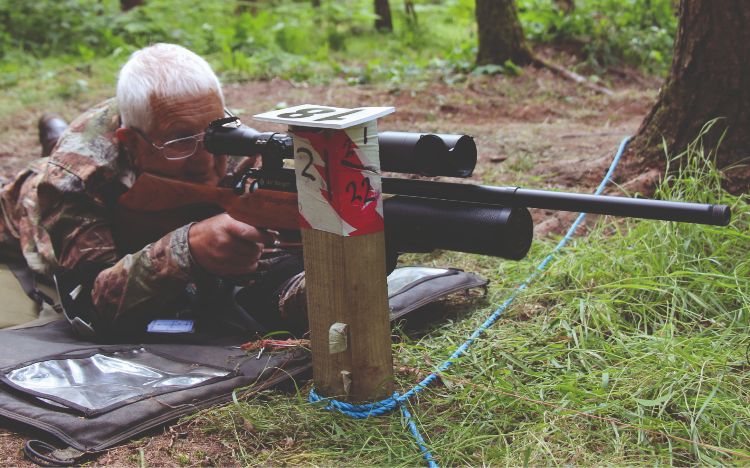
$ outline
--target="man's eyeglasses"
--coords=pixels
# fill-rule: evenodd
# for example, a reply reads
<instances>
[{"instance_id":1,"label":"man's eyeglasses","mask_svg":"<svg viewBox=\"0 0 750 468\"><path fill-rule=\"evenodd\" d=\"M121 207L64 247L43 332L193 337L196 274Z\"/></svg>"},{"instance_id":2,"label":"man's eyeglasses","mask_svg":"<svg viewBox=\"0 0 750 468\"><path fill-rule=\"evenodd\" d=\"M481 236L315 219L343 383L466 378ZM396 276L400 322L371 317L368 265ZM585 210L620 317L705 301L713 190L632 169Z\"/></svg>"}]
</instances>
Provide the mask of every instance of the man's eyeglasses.
<instances>
[{"instance_id":1,"label":"man's eyeglasses","mask_svg":"<svg viewBox=\"0 0 750 468\"><path fill-rule=\"evenodd\" d=\"M195 135L167 141L159 145L150 140L148 136L140 129L136 127L130 127L139 135L154 148L160 151L162 156L169 160L176 160L185 159L195 154L198 146L198 142L203 140L205 131Z\"/></svg>"},{"instance_id":2,"label":"man's eyeglasses","mask_svg":"<svg viewBox=\"0 0 750 468\"><path fill-rule=\"evenodd\" d=\"M134 131L145 141L160 152L165 159L172 160L179 160L188 158L193 155L197 150L199 142L203 141L206 132L203 132L189 136L167 141L159 145L154 142L146 135L144 131L136 127L129 127ZM236 119L237 118L225 108L225 114L229 117Z\"/></svg>"}]
</instances>

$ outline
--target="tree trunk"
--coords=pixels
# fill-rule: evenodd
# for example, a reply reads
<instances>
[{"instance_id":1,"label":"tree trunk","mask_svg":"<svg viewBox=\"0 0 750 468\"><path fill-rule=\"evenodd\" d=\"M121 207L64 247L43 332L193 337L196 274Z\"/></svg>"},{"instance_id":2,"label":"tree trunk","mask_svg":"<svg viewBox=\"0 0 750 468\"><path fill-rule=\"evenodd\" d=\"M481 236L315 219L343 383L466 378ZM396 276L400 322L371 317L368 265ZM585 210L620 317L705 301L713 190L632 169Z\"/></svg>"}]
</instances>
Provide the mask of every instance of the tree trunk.
<instances>
[{"instance_id":1,"label":"tree trunk","mask_svg":"<svg viewBox=\"0 0 750 468\"><path fill-rule=\"evenodd\" d=\"M374 3L375 14L378 16L375 22L375 28L380 31L392 32L393 28L390 8L388 0L375 0Z\"/></svg>"},{"instance_id":2,"label":"tree trunk","mask_svg":"<svg viewBox=\"0 0 750 468\"><path fill-rule=\"evenodd\" d=\"M477 58L477 65L496 64L501 65L509 60L518 65L526 65L532 61L532 53L526 44L514 0L476 0L476 13L479 43Z\"/></svg>"},{"instance_id":3,"label":"tree trunk","mask_svg":"<svg viewBox=\"0 0 750 468\"><path fill-rule=\"evenodd\" d=\"M750 154L750 27L750 3L746 0L682 0L679 7L679 24L670 74L661 90L657 101L642 123L624 158L625 178L665 169L663 139L670 155L678 155L696 138L706 122L719 117L716 125L702 138L706 151L715 149L724 132L717 159L718 167L723 168L742 161L747 165ZM750 171L747 167L725 170L727 188L734 192L743 191L749 190Z\"/></svg>"},{"instance_id":4,"label":"tree trunk","mask_svg":"<svg viewBox=\"0 0 750 468\"><path fill-rule=\"evenodd\" d=\"M235 9L235 13L240 14L248 12L253 16L256 16L258 9L257 0L239 0L236 4Z\"/></svg>"},{"instance_id":5,"label":"tree trunk","mask_svg":"<svg viewBox=\"0 0 750 468\"><path fill-rule=\"evenodd\" d=\"M321 0L312 0L312 6L315 8L317 8L321 6Z\"/></svg>"},{"instance_id":6,"label":"tree trunk","mask_svg":"<svg viewBox=\"0 0 750 468\"><path fill-rule=\"evenodd\" d=\"M143 4L144 0L120 0L121 10L122 11L124 12L132 9Z\"/></svg>"},{"instance_id":7,"label":"tree trunk","mask_svg":"<svg viewBox=\"0 0 750 468\"><path fill-rule=\"evenodd\" d=\"M557 6L566 16L575 10L575 7L574 0L554 0L554 2Z\"/></svg>"},{"instance_id":8,"label":"tree trunk","mask_svg":"<svg viewBox=\"0 0 750 468\"><path fill-rule=\"evenodd\" d=\"M407 19L412 25L416 25L418 23L418 19L415 7L413 0L405 0L404 4L405 12Z\"/></svg>"}]
</instances>

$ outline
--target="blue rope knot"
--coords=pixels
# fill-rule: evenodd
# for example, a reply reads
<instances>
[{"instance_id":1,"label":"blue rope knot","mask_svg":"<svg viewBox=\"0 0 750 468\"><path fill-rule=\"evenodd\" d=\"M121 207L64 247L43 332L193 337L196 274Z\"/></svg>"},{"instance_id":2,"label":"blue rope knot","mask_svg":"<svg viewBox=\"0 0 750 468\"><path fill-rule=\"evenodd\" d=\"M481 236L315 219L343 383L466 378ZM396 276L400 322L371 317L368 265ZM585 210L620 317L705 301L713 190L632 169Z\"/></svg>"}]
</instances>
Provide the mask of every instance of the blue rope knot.
<instances>
[{"instance_id":1,"label":"blue rope knot","mask_svg":"<svg viewBox=\"0 0 750 468\"><path fill-rule=\"evenodd\" d=\"M425 442L404 402L408 400L411 394L400 395L396 392L389 398L377 402L355 405L330 398L322 397L312 388L309 393L308 397L308 401L313 404L321 402L325 402L324 409L329 410L334 410L355 419L364 419L373 416L380 416L391 412L400 407L402 416L422 453L430 468L438 468L439 465L435 462L433 456L425 446ZM410 391L412 395L426 386L419 385ZM431 377L436 378L436 374L432 374ZM425 381L431 382L428 377Z\"/></svg>"},{"instance_id":2,"label":"blue rope knot","mask_svg":"<svg viewBox=\"0 0 750 468\"><path fill-rule=\"evenodd\" d=\"M314 388L309 392L308 401L311 403L326 402L324 409L329 410L335 410L350 417L357 419L362 419L374 416L380 416L392 412L399 406L398 393L394 393L392 397L376 402L356 405L340 401L330 398L322 397L316 393Z\"/></svg>"}]
</instances>

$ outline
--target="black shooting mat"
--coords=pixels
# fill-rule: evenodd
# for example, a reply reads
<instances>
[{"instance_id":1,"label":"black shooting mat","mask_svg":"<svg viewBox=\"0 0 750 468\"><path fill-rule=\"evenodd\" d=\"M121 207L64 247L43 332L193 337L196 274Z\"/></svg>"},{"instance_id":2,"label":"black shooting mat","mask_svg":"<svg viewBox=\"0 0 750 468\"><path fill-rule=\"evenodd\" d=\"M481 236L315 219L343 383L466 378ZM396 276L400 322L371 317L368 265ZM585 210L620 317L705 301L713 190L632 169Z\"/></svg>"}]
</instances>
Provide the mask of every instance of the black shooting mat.
<instances>
[{"instance_id":1,"label":"black shooting mat","mask_svg":"<svg viewBox=\"0 0 750 468\"><path fill-rule=\"evenodd\" d=\"M237 346L247 341L247 337L221 337L196 334L158 337L147 343L129 343L106 344L82 341L74 336L67 321L59 320L40 327L0 331L0 413L2 425L12 430L32 428L54 438L42 437L60 447L71 447L81 452L97 452L113 446L148 430L204 408L230 401L234 390L241 387L251 393L290 382L296 376L305 376L311 365L309 353L300 349L249 355ZM486 286L487 281L475 275L453 269L407 268L398 268L399 275L389 279L389 300L392 320L403 318L426 305L452 293ZM162 369L161 375L145 379L156 383L144 392L127 393L129 382L117 381L126 396L118 395L119 391L97 392L95 387L106 388L107 374L114 371L129 377L151 371ZM87 378L93 382L91 389L70 395L77 385L64 383L72 374L73 380ZM176 380L196 379L196 373L201 375L188 386L172 385ZM54 389L54 382L63 382L62 389Z\"/></svg>"}]
</instances>

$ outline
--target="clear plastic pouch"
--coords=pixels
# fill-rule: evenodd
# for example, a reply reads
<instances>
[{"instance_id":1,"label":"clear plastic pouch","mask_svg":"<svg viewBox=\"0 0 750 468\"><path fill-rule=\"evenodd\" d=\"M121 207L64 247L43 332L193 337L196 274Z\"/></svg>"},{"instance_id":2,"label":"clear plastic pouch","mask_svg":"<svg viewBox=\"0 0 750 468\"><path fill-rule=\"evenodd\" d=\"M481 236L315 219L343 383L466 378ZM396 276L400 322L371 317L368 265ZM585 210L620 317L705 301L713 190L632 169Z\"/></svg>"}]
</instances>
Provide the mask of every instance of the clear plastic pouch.
<instances>
[{"instance_id":1,"label":"clear plastic pouch","mask_svg":"<svg viewBox=\"0 0 750 468\"><path fill-rule=\"evenodd\" d=\"M102 351L83 357L57 357L31 363L5 373L0 379L18 390L36 397L43 401L63 406L90 415L101 413L129 403L153 396L204 384L229 377L232 371L220 368L183 362L154 353L144 347L125 350Z\"/></svg>"}]
</instances>

